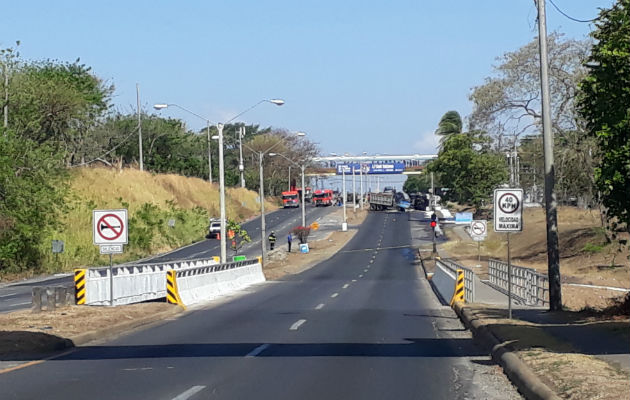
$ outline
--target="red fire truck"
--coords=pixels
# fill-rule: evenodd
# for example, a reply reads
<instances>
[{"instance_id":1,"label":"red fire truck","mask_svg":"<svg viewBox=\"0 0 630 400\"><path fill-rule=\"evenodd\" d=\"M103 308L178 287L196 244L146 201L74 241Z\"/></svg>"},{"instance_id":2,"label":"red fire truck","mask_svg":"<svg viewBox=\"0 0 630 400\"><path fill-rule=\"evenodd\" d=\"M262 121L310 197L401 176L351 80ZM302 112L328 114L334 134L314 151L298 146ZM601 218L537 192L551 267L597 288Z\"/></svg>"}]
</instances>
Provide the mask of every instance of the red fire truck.
<instances>
[{"instance_id":1,"label":"red fire truck","mask_svg":"<svg viewBox=\"0 0 630 400\"><path fill-rule=\"evenodd\" d=\"M282 192L282 197L283 207L286 208L294 207L295 208L300 206L299 196L297 191L291 190L293 191L288 191Z\"/></svg>"},{"instance_id":2,"label":"red fire truck","mask_svg":"<svg viewBox=\"0 0 630 400\"><path fill-rule=\"evenodd\" d=\"M324 189L322 190L316 190L313 194L313 202L315 206L329 206L333 204L333 191L329 189Z\"/></svg>"}]
</instances>

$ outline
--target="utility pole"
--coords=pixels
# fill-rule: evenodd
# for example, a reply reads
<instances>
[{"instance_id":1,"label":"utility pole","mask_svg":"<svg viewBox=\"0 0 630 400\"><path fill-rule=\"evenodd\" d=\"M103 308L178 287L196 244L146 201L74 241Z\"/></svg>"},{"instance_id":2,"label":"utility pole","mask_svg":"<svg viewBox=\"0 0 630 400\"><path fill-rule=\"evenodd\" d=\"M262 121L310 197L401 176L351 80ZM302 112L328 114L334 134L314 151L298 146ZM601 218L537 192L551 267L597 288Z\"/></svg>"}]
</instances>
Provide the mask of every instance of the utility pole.
<instances>
[{"instance_id":1,"label":"utility pole","mask_svg":"<svg viewBox=\"0 0 630 400\"><path fill-rule=\"evenodd\" d=\"M136 86L137 92L137 109L138 129L139 151L139 165L140 171L143 171L143 152L142 137L141 120L140 97L139 85L137 82Z\"/></svg>"},{"instance_id":2,"label":"utility pole","mask_svg":"<svg viewBox=\"0 0 630 400\"><path fill-rule=\"evenodd\" d=\"M545 180L545 198L547 241L549 289L549 306L551 311L557 311L562 309L559 257L556 199L554 191L554 179L553 133L551 129L550 104L550 98L548 72L547 45L545 6L545 0L537 0L538 8L538 16L541 86L542 99L543 133Z\"/></svg>"},{"instance_id":3,"label":"utility pole","mask_svg":"<svg viewBox=\"0 0 630 400\"><path fill-rule=\"evenodd\" d=\"M245 188L244 167L243 158L242 143L242 139L245 134L245 126L241 127L239 127L239 151L240 155L239 170L240 174L241 188Z\"/></svg>"},{"instance_id":4,"label":"utility pole","mask_svg":"<svg viewBox=\"0 0 630 400\"><path fill-rule=\"evenodd\" d=\"M288 189L286 190L291 191L292 187L291 186L291 167L289 164L288 171Z\"/></svg>"}]
</instances>

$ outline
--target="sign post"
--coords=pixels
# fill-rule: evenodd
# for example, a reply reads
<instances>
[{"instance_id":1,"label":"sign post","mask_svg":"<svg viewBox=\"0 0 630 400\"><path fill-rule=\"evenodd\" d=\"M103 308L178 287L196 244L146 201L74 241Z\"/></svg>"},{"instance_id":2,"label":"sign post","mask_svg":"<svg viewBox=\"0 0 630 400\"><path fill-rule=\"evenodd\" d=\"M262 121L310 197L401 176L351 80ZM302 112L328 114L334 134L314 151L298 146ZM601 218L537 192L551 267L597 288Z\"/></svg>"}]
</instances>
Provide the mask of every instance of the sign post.
<instances>
[{"instance_id":1,"label":"sign post","mask_svg":"<svg viewBox=\"0 0 630 400\"><path fill-rule=\"evenodd\" d=\"M507 232L508 293L508 309L509 319L512 319L512 301L511 297L512 291L512 273L510 247L510 232L521 232L523 227L522 208L523 190L516 188L505 188L503 189L495 189L494 194L494 228L495 232Z\"/></svg>"},{"instance_id":2,"label":"sign post","mask_svg":"<svg viewBox=\"0 0 630 400\"><path fill-rule=\"evenodd\" d=\"M480 264L480 248L481 242L485 240L487 236L487 220L473 220L470 225L470 229L469 232L472 239L477 242L478 246L478 261Z\"/></svg>"},{"instance_id":3,"label":"sign post","mask_svg":"<svg viewBox=\"0 0 630 400\"><path fill-rule=\"evenodd\" d=\"M110 263L109 268L110 290L110 306L114 306L113 283L113 267L112 254L119 254L123 252L123 245L128 243L128 228L127 209L119 209L117 210L93 210L93 243L99 246L100 254L108 254Z\"/></svg>"}]
</instances>

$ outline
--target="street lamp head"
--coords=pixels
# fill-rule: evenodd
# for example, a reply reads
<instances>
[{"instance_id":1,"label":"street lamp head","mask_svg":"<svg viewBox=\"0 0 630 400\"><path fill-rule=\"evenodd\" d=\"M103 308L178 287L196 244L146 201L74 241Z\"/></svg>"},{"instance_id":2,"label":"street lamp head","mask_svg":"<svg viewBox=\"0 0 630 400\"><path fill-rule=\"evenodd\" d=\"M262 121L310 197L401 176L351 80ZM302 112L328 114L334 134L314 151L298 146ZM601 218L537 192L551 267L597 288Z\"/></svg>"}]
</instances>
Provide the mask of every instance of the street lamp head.
<instances>
[{"instance_id":1,"label":"street lamp head","mask_svg":"<svg viewBox=\"0 0 630 400\"><path fill-rule=\"evenodd\" d=\"M157 110L161 110L168 107L168 104L156 104L152 107Z\"/></svg>"},{"instance_id":2,"label":"street lamp head","mask_svg":"<svg viewBox=\"0 0 630 400\"><path fill-rule=\"evenodd\" d=\"M269 102L274 104L278 106L282 106L285 102L284 100L280 99L270 99Z\"/></svg>"},{"instance_id":3,"label":"street lamp head","mask_svg":"<svg viewBox=\"0 0 630 400\"><path fill-rule=\"evenodd\" d=\"M304 132L299 131L299 132L294 133L297 135L295 136L302 137L306 136L306 133Z\"/></svg>"},{"instance_id":4,"label":"street lamp head","mask_svg":"<svg viewBox=\"0 0 630 400\"><path fill-rule=\"evenodd\" d=\"M272 157L277 156L275 155L279 155L276 153L269 153L268 155Z\"/></svg>"},{"instance_id":5,"label":"street lamp head","mask_svg":"<svg viewBox=\"0 0 630 400\"><path fill-rule=\"evenodd\" d=\"M219 138L219 136L217 135L213 135L211 138L211 139L216 140L220 139Z\"/></svg>"}]
</instances>

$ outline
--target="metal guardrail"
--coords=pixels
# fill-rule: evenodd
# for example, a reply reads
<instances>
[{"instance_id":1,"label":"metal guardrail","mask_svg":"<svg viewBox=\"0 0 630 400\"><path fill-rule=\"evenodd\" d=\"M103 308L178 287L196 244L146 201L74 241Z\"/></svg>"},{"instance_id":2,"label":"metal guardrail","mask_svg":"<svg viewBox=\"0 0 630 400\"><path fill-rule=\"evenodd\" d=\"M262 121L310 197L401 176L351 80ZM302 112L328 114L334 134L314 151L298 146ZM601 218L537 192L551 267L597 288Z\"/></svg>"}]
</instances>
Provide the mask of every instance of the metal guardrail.
<instances>
[{"instance_id":1,"label":"metal guardrail","mask_svg":"<svg viewBox=\"0 0 630 400\"><path fill-rule=\"evenodd\" d=\"M471 303L475 301L475 274L473 270L469 268L457 263L450 259L440 259L435 262L451 271L456 276L457 269L460 269L464 271L464 291L465 293L464 298L467 303Z\"/></svg>"},{"instance_id":2,"label":"metal guardrail","mask_svg":"<svg viewBox=\"0 0 630 400\"><path fill-rule=\"evenodd\" d=\"M512 298L525 305L536 306L544 306L549 303L549 281L547 275L538 273L535 269L512 265ZM490 259L488 263L489 281L489 285L501 292L508 295L508 263L498 260Z\"/></svg>"}]
</instances>

